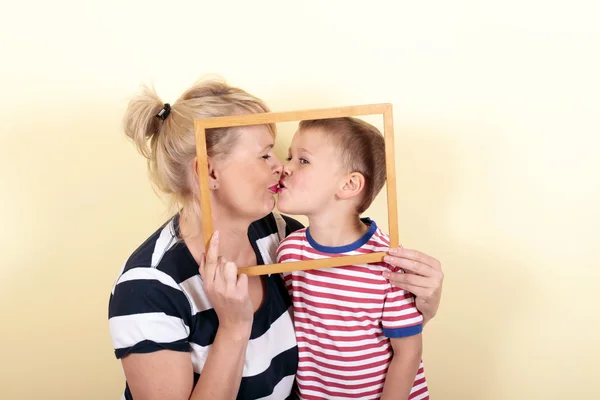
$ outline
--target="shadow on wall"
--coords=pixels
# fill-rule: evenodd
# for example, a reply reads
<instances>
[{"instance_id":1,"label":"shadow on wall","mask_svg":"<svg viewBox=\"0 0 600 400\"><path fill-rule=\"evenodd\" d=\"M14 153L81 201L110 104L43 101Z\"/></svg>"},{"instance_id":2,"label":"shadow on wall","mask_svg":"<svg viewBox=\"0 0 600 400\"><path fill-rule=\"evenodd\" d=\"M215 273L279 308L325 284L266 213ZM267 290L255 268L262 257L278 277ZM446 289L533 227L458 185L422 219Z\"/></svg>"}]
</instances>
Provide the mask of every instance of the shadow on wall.
<instances>
[{"instance_id":1,"label":"shadow on wall","mask_svg":"<svg viewBox=\"0 0 600 400\"><path fill-rule=\"evenodd\" d=\"M2 319L11 329L2 333L3 342L16 344L3 352L2 373L13 384L1 385L0 398L40 398L40 390L52 397L101 399L120 396L124 387L120 365L113 355L109 337L107 308L111 287L125 259L132 250L168 216L163 205L153 192L147 177L145 162L125 137L120 126L122 111L117 104L108 102L81 101L66 114L64 108L46 104L30 107L14 117L21 124L8 127L8 139L2 155L3 192L10 194L0 212L2 219L12 229L3 231L2 242L12 244L3 252L4 268L0 298L2 305ZM37 385L20 385L20 377L31 376L38 370L48 371L37 379ZM31 107L45 111L30 119ZM112 115L98 115L94 110L113 111Z\"/></svg>"},{"instance_id":2,"label":"shadow on wall","mask_svg":"<svg viewBox=\"0 0 600 400\"><path fill-rule=\"evenodd\" d=\"M494 222L494 199L488 189L494 182L487 182L485 152L478 158L473 156L473 152L480 151L489 132L483 131L477 142L467 142L467 136L459 132L446 132L424 126L410 126L397 119L396 128L400 239L405 247L418 249L440 260L445 274L444 290L440 311L425 329L424 356L425 369L429 380L432 397L447 400L492 399L502 383L506 374L500 359L508 338L521 332L522 320L534 312L530 296L536 284L525 265L528 261L517 257L527 252L519 250L519 243L508 237L492 237L494 229L487 225Z\"/></svg>"}]
</instances>

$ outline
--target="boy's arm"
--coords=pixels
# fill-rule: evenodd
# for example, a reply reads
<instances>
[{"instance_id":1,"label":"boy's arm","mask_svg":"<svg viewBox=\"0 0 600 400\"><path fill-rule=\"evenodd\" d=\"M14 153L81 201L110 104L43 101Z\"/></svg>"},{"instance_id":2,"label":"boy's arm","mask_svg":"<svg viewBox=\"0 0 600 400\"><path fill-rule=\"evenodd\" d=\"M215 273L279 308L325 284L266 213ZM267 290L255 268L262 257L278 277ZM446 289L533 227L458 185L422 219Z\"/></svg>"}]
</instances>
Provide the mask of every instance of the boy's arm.
<instances>
[{"instance_id":1,"label":"boy's arm","mask_svg":"<svg viewBox=\"0 0 600 400\"><path fill-rule=\"evenodd\" d=\"M422 334L421 333L411 336L399 338L391 338L390 341L394 352L385 380L384 388L381 399L384 400L392 400L390 399L404 400L408 399L412 388L420 365L422 353Z\"/></svg>"},{"instance_id":2,"label":"boy's arm","mask_svg":"<svg viewBox=\"0 0 600 400\"><path fill-rule=\"evenodd\" d=\"M384 302L382 321L383 334L389 338L393 351L392 359L386 377L382 399L386 400L393 399L407 400L414 384L421 361L422 345L423 316L416 307L414 295L390 284ZM393 267L389 266L391 272L396 272Z\"/></svg>"}]
</instances>

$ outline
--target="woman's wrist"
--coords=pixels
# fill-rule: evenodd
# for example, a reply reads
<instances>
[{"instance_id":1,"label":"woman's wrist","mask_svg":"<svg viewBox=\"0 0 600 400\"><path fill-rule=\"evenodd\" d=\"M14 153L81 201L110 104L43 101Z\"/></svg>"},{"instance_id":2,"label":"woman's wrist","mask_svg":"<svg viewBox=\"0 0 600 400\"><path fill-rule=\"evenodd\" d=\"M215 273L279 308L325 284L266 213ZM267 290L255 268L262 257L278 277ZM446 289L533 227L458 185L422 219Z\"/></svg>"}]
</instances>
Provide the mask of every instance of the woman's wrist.
<instances>
[{"instance_id":1,"label":"woman's wrist","mask_svg":"<svg viewBox=\"0 0 600 400\"><path fill-rule=\"evenodd\" d=\"M189 400L204 399L231 399L235 398L240 386L246 353L252 326L251 324L239 324L235 325L219 325L213 342L198 382Z\"/></svg>"},{"instance_id":2,"label":"woman's wrist","mask_svg":"<svg viewBox=\"0 0 600 400\"><path fill-rule=\"evenodd\" d=\"M239 323L234 325L220 325L217 331L217 335L223 339L229 342L233 342L248 341L250 337L252 328L252 323Z\"/></svg>"}]
</instances>

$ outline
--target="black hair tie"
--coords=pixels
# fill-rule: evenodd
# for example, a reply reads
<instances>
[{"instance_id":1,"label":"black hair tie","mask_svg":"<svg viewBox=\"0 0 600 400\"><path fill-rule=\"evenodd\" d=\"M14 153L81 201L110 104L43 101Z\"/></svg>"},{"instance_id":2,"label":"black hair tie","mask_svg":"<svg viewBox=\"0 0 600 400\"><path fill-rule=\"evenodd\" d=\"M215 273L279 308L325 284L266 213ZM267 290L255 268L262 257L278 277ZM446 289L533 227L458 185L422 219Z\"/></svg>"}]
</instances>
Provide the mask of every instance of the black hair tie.
<instances>
[{"instance_id":1,"label":"black hair tie","mask_svg":"<svg viewBox=\"0 0 600 400\"><path fill-rule=\"evenodd\" d=\"M165 103L163 107L158 113L156 116L158 118L162 120L163 121L167 118L170 113L171 109L171 107L169 103Z\"/></svg>"}]
</instances>

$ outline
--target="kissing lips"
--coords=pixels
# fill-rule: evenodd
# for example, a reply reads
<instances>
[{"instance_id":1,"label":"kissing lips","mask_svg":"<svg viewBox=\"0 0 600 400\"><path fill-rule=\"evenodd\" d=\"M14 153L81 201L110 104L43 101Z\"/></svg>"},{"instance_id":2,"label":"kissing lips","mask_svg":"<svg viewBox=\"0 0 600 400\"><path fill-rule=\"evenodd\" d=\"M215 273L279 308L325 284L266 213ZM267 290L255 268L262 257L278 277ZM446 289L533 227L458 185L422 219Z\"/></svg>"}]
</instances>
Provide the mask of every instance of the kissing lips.
<instances>
[{"instance_id":1,"label":"kissing lips","mask_svg":"<svg viewBox=\"0 0 600 400\"><path fill-rule=\"evenodd\" d=\"M268 190L275 194L280 193L285 187L283 183L281 181L276 184L268 188Z\"/></svg>"},{"instance_id":2,"label":"kissing lips","mask_svg":"<svg viewBox=\"0 0 600 400\"><path fill-rule=\"evenodd\" d=\"M279 184L278 183L274 185L272 185L272 186L268 188L268 190L275 194L278 193Z\"/></svg>"},{"instance_id":3,"label":"kissing lips","mask_svg":"<svg viewBox=\"0 0 600 400\"><path fill-rule=\"evenodd\" d=\"M279 186L278 193L281 193L285 188L286 190L286 187L282 179L279 183Z\"/></svg>"}]
</instances>

